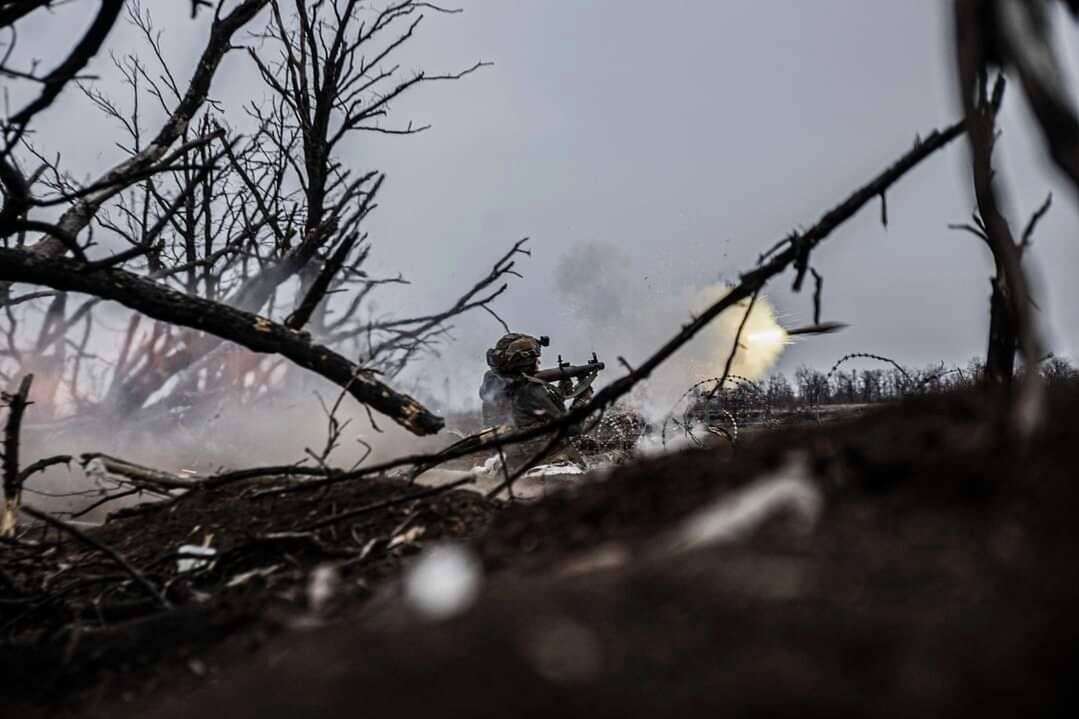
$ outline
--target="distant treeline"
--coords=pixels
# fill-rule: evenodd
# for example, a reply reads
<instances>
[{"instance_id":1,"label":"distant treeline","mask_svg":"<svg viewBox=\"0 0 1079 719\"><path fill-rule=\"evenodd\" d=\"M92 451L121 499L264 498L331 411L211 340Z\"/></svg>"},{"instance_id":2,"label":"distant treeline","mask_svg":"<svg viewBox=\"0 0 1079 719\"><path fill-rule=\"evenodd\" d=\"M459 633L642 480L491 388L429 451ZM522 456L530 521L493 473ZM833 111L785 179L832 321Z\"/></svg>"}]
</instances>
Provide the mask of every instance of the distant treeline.
<instances>
[{"instance_id":1,"label":"distant treeline","mask_svg":"<svg viewBox=\"0 0 1079 719\"><path fill-rule=\"evenodd\" d=\"M973 360L964 367L933 365L921 369L895 366L867 369L846 369L842 367L826 372L804 366L798 368L791 379L781 373L773 374L759 384L770 405L868 403L893 400L913 395L936 393L963 389L979 383L984 373L984 366L979 360ZM1050 385L1079 379L1079 370L1063 358L1051 357L1041 363L1042 374Z\"/></svg>"}]
</instances>

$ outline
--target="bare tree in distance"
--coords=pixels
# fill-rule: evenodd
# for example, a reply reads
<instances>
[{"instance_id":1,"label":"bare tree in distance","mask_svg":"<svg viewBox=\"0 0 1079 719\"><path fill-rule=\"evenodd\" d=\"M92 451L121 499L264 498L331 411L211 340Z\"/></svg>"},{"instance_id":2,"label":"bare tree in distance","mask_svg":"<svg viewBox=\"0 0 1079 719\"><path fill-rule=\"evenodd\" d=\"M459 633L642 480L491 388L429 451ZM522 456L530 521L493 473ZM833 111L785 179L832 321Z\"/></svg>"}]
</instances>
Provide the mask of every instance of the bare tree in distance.
<instances>
[{"instance_id":1,"label":"bare tree in distance","mask_svg":"<svg viewBox=\"0 0 1079 719\"><path fill-rule=\"evenodd\" d=\"M443 421L412 398L390 388L382 378L392 378L418 354L438 346L459 314L482 308L501 322L490 304L506 290L518 257L529 253L520 240L449 307L413 317L370 316L371 294L386 285L407 283L403 277L374 277L364 267L372 246L362 224L374 207L385 176L376 170L357 171L341 159L344 140L354 134L409 135L427 127L391 124L390 103L428 82L459 79L483 66L481 62L449 74L403 73L398 55L419 27L425 12L452 13L430 3L400 0L379 9L355 0L286 5L276 0L244 0L227 13L218 5L207 46L186 89L168 68L159 33L140 2L128 2L128 19L140 30L156 69L134 55L114 62L131 95L130 107L80 82L90 101L122 127L130 156L88 186L77 183L42 149L19 143L41 168L27 179L14 158L3 162L4 209L0 214L0 280L48 287L5 297L6 377L36 368L40 386L54 397L60 384L78 406L102 405L125 416L149 408L171 409L230 391L236 400L265 388L292 363L324 376L363 403L420 435L438 431ZM243 117L227 115L209 96L210 84L224 54L238 47L235 37L264 9L269 23L246 52L272 96L268 104L249 103ZM116 355L106 359L104 389L96 395L80 390L92 358L86 350L94 326L93 309L106 299L134 309ZM138 102L148 100L167 110L168 119L156 134L144 128ZM55 225L28 219L31 209L69 205ZM93 258L96 235L125 248L105 258ZM18 319L33 326L32 352L18 346ZM35 241L23 241L29 230L44 233ZM235 133L239 125L251 126L247 138ZM72 292L89 296L73 303ZM42 319L25 322L36 311Z\"/></svg>"}]
</instances>

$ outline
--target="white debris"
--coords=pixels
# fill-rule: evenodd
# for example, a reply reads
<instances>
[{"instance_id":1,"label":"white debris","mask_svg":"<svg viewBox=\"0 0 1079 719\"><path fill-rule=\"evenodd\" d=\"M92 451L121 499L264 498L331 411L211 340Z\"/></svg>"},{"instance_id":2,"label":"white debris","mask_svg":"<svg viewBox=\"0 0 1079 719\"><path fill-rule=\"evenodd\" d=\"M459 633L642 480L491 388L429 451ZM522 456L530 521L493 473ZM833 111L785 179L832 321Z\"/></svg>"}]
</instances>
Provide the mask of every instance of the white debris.
<instances>
[{"instance_id":1,"label":"white debris","mask_svg":"<svg viewBox=\"0 0 1079 719\"><path fill-rule=\"evenodd\" d=\"M823 500L820 490L812 480L807 457L803 452L789 456L787 463L774 473L760 478L737 491L723 495L686 519L676 532L667 549L674 551L682 551L698 547L735 541L750 534L766 521L783 513L789 514L798 530L806 533L813 528L821 511Z\"/></svg>"},{"instance_id":2,"label":"white debris","mask_svg":"<svg viewBox=\"0 0 1079 719\"><path fill-rule=\"evenodd\" d=\"M103 522L97 522L81 520L72 520L70 519L65 522L70 526L82 529L94 529L103 526Z\"/></svg>"},{"instance_id":3,"label":"white debris","mask_svg":"<svg viewBox=\"0 0 1079 719\"><path fill-rule=\"evenodd\" d=\"M184 573L210 567L217 552L215 548L207 546L185 544L179 547L178 552L181 556L177 561L177 569L178 573Z\"/></svg>"},{"instance_id":4,"label":"white debris","mask_svg":"<svg viewBox=\"0 0 1079 719\"><path fill-rule=\"evenodd\" d=\"M571 462L559 462L535 466L523 475L525 477L535 477L571 475L576 475L583 474L584 470L577 465Z\"/></svg>"},{"instance_id":5,"label":"white debris","mask_svg":"<svg viewBox=\"0 0 1079 719\"><path fill-rule=\"evenodd\" d=\"M309 610L315 614L321 613L336 594L340 586L340 576L338 570L334 565L323 564L316 567L310 574L307 585L306 595Z\"/></svg>"},{"instance_id":6,"label":"white debris","mask_svg":"<svg viewBox=\"0 0 1079 719\"><path fill-rule=\"evenodd\" d=\"M425 527L421 526L416 526L395 535L390 541L388 545L389 550L402 545L414 543L423 537L426 531Z\"/></svg>"},{"instance_id":7,"label":"white debris","mask_svg":"<svg viewBox=\"0 0 1079 719\"><path fill-rule=\"evenodd\" d=\"M101 484L111 479L115 479L113 475L107 471L104 463L100 457L96 457L84 464L84 471L89 478L96 483Z\"/></svg>"},{"instance_id":8,"label":"white debris","mask_svg":"<svg viewBox=\"0 0 1079 719\"><path fill-rule=\"evenodd\" d=\"M226 587L230 588L242 585L255 577L263 577L268 576L279 569L283 565L276 564L265 567L258 568L235 575L227 582Z\"/></svg>"},{"instance_id":9,"label":"white debris","mask_svg":"<svg viewBox=\"0 0 1079 719\"><path fill-rule=\"evenodd\" d=\"M479 465L472 468L471 473L477 475L491 476L497 474L501 474L503 470L499 456L495 454L487 459L483 465Z\"/></svg>"},{"instance_id":10,"label":"white debris","mask_svg":"<svg viewBox=\"0 0 1079 719\"><path fill-rule=\"evenodd\" d=\"M448 543L436 545L425 551L407 573L404 582L405 597L408 603L421 614L432 620L446 619L464 611L474 602L479 593L482 581L482 567L470 551L460 545Z\"/></svg>"}]
</instances>

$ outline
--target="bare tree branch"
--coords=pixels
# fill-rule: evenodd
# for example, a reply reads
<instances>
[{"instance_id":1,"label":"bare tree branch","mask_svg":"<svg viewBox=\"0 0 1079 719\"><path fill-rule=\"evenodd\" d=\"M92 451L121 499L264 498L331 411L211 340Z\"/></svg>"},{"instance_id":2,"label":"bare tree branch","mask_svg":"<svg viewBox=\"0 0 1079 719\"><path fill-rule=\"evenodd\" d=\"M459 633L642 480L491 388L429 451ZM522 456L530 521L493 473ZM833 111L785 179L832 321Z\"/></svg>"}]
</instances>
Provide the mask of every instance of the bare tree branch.
<instances>
[{"instance_id":1,"label":"bare tree branch","mask_svg":"<svg viewBox=\"0 0 1079 719\"><path fill-rule=\"evenodd\" d=\"M1020 247L1021 253L1031 245L1034 232L1038 224L1050 209L1052 202L1052 193L1050 192L1043 203L1033 214L1029 220L1021 236Z\"/></svg>"},{"instance_id":2,"label":"bare tree branch","mask_svg":"<svg viewBox=\"0 0 1079 719\"><path fill-rule=\"evenodd\" d=\"M411 432L422 435L436 432L442 428L444 421L409 396L398 393L371 376L369 372L327 347L312 343L308 336L254 314L233 309L225 305L171 290L125 270L112 268L86 271L83 263L63 258L48 258L21 251L0 248L0 281L27 282L60 290L78 292L117 302L148 316L168 323L205 331L243 346L255 352L279 354L343 387L347 386L353 397L388 416Z\"/></svg>"},{"instance_id":3,"label":"bare tree branch","mask_svg":"<svg viewBox=\"0 0 1079 719\"><path fill-rule=\"evenodd\" d=\"M21 136L22 131L34 116L51 105L71 80L75 78L97 53L115 24L124 6L124 0L102 0L100 8L91 25L82 38L64 61L43 79L43 89L38 97L12 116L10 123L15 129L4 151L5 156L10 150L15 136Z\"/></svg>"},{"instance_id":4,"label":"bare tree branch","mask_svg":"<svg viewBox=\"0 0 1079 719\"><path fill-rule=\"evenodd\" d=\"M270 0L242 0L230 13L215 19L207 45L202 54L185 95L156 135L142 151L107 171L94 184L104 188L80 199L62 215L56 224L67 235L74 236L86 228L104 203L141 178L145 170L161 160L175 142L183 136L196 112L200 109L206 100L212 80L225 54L233 47L231 40L234 34L251 20ZM60 256L70 249L53 235L41 239L30 249L33 253L49 257Z\"/></svg>"}]
</instances>

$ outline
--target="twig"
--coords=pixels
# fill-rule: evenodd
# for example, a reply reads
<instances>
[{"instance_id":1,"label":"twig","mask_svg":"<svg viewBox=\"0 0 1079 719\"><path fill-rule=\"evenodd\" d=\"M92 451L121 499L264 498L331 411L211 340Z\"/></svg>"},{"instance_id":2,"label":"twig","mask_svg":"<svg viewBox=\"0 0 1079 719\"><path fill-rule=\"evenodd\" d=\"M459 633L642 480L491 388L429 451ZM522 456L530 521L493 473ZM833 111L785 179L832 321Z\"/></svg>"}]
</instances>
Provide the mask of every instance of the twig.
<instances>
[{"instance_id":1,"label":"twig","mask_svg":"<svg viewBox=\"0 0 1079 719\"><path fill-rule=\"evenodd\" d=\"M48 468L60 464L65 464L69 465L73 458L71 455L57 455L38 460L27 466L20 471L19 478L20 483L24 483L31 476Z\"/></svg>"},{"instance_id":2,"label":"twig","mask_svg":"<svg viewBox=\"0 0 1079 719\"><path fill-rule=\"evenodd\" d=\"M144 491L142 488L137 487L114 494L105 496L75 512L69 515L69 519L76 519L85 515L105 504L121 499L139 494Z\"/></svg>"},{"instance_id":3,"label":"twig","mask_svg":"<svg viewBox=\"0 0 1079 719\"><path fill-rule=\"evenodd\" d=\"M741 321L738 327L733 341L731 350L726 360L721 378L717 384L717 388L722 387L725 383L729 374L738 349L740 345L740 339L759 295L760 287L754 291Z\"/></svg>"},{"instance_id":4,"label":"twig","mask_svg":"<svg viewBox=\"0 0 1079 719\"><path fill-rule=\"evenodd\" d=\"M503 473L504 481L510 500L515 499L512 490L512 484L502 445L498 445L497 448L500 465ZM494 431L495 436L497 439L497 427Z\"/></svg>"},{"instance_id":5,"label":"twig","mask_svg":"<svg viewBox=\"0 0 1079 719\"><path fill-rule=\"evenodd\" d=\"M70 534L82 542L113 560L165 610L173 609L172 605L164 595L143 575L128 561L114 549L100 542L76 527L27 505L23 505L20 510L24 513L47 524Z\"/></svg>"},{"instance_id":6,"label":"twig","mask_svg":"<svg viewBox=\"0 0 1079 719\"><path fill-rule=\"evenodd\" d=\"M813 309L814 325L820 325L823 278L819 272L813 268L809 268L814 280Z\"/></svg>"},{"instance_id":7,"label":"twig","mask_svg":"<svg viewBox=\"0 0 1079 719\"><path fill-rule=\"evenodd\" d=\"M322 468L291 465L262 467L239 470L220 474L203 480L197 483L196 488L201 489L213 489L237 482L266 477L297 476L325 476L326 472Z\"/></svg>"},{"instance_id":8,"label":"twig","mask_svg":"<svg viewBox=\"0 0 1079 719\"><path fill-rule=\"evenodd\" d=\"M1047 213L1051 206L1052 200L1052 193L1050 192L1041 206L1032 215L1021 236L1020 249L1023 250L1029 247L1035 230L1039 222Z\"/></svg>"},{"instance_id":9,"label":"twig","mask_svg":"<svg viewBox=\"0 0 1079 719\"><path fill-rule=\"evenodd\" d=\"M417 500L429 498L467 484L475 483L475 477L468 476L447 484L404 496L367 505L356 509L343 512L326 517L302 527L299 531L311 531L326 527L358 516Z\"/></svg>"}]
</instances>

